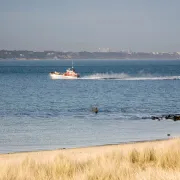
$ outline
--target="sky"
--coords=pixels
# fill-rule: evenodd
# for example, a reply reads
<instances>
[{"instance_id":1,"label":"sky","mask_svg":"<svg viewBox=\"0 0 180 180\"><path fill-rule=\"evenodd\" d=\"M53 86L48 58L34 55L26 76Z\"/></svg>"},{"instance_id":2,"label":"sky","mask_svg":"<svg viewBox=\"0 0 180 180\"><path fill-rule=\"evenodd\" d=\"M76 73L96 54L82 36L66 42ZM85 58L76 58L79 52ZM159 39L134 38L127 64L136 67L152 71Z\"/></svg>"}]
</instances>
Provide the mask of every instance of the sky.
<instances>
[{"instance_id":1,"label":"sky","mask_svg":"<svg viewBox=\"0 0 180 180\"><path fill-rule=\"evenodd\" d=\"M98 48L109 48L113 51L119 51L123 49L130 49L135 52L180 52L180 0L0 0L0 49L15 50L27 50L42 51L46 50L65 51L73 51L77 52L82 51L98 51Z\"/></svg>"}]
</instances>

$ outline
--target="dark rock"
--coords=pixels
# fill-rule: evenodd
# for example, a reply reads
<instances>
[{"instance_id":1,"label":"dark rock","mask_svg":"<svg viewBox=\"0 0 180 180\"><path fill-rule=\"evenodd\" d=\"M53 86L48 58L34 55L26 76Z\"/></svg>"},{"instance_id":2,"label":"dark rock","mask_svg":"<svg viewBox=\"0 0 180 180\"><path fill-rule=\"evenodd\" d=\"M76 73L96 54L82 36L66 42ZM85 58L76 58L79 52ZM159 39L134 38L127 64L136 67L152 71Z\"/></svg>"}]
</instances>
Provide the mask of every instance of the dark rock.
<instances>
[{"instance_id":1,"label":"dark rock","mask_svg":"<svg viewBox=\"0 0 180 180\"><path fill-rule=\"evenodd\" d=\"M166 115L156 116L151 116L151 119L154 120L159 120L159 121L163 119L167 119L168 121L168 119L176 121L180 120L180 114L170 114Z\"/></svg>"},{"instance_id":2,"label":"dark rock","mask_svg":"<svg viewBox=\"0 0 180 180\"><path fill-rule=\"evenodd\" d=\"M158 118L154 116L151 117L152 120L156 120Z\"/></svg>"},{"instance_id":3,"label":"dark rock","mask_svg":"<svg viewBox=\"0 0 180 180\"><path fill-rule=\"evenodd\" d=\"M173 120L176 121L180 120L180 114L179 116L175 115L177 116L174 116Z\"/></svg>"},{"instance_id":4,"label":"dark rock","mask_svg":"<svg viewBox=\"0 0 180 180\"><path fill-rule=\"evenodd\" d=\"M162 118L163 117L152 116L151 119L154 120L159 120L159 122Z\"/></svg>"}]
</instances>

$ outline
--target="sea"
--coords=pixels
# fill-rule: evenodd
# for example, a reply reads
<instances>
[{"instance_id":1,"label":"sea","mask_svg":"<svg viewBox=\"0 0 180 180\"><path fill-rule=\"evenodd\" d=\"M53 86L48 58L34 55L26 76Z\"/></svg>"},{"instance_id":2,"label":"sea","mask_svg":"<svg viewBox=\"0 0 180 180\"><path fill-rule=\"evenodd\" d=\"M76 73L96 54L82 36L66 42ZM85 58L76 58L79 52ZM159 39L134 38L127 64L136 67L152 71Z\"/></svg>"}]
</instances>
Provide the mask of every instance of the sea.
<instances>
[{"instance_id":1,"label":"sea","mask_svg":"<svg viewBox=\"0 0 180 180\"><path fill-rule=\"evenodd\" d=\"M72 60L0 60L0 153L7 153L27 151L49 150L65 148L71 148L111 144L115 144L138 141L161 139L169 138L168 134L172 137L178 137L180 134L180 122L169 120L152 120L150 116L159 116L169 114L180 113L180 60L73 60L74 67L81 76L79 79L62 79L52 80L48 74L54 71L65 72L68 67L71 67ZM92 111L96 106L98 109L98 114Z\"/></svg>"}]
</instances>

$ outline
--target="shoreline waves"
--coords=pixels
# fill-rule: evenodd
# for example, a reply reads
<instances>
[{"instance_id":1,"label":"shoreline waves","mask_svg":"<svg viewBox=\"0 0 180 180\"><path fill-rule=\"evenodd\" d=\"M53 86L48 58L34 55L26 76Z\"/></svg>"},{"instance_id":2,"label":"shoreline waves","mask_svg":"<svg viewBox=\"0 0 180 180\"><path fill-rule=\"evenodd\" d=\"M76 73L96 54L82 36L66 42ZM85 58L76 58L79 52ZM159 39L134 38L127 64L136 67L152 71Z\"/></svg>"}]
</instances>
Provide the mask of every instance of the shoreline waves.
<instances>
[{"instance_id":1,"label":"shoreline waves","mask_svg":"<svg viewBox=\"0 0 180 180\"><path fill-rule=\"evenodd\" d=\"M112 143L96 145L74 147L70 148L63 148L47 149L38 150L26 151L17 151L4 153L0 153L0 158L3 155L17 154L26 153L46 152L51 151L49 152L54 151L62 151L62 150L66 151L70 150L87 149L96 148L101 147L116 146L136 144L141 143L145 143L156 142L161 141L159 142L173 139L176 139L176 137L170 137L168 138L164 138L148 140L144 140L130 141L124 142Z\"/></svg>"}]
</instances>

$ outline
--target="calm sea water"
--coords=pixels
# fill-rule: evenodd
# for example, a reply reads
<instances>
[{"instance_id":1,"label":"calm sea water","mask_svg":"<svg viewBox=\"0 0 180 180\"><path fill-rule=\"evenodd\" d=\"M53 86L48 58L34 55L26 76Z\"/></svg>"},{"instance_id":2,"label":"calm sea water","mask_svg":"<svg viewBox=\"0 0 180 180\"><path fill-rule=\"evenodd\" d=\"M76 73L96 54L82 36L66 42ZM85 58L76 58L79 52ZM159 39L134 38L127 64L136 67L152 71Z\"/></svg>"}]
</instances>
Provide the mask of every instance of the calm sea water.
<instances>
[{"instance_id":1,"label":"calm sea water","mask_svg":"<svg viewBox=\"0 0 180 180\"><path fill-rule=\"evenodd\" d=\"M74 60L75 70L81 74L81 78L76 80L67 80L63 79L55 80L50 79L48 73L52 71L59 71L63 72L72 65L70 60L28 61L6 60L0 60L0 67L0 153L23 151L30 151L46 149L66 148L117 143L132 141L166 138L168 132L173 136L180 136L180 122L168 121L154 121L149 118L153 115L159 115L171 113L180 113L180 61L161 61L152 61L93 60ZM99 108L99 113L95 114L90 110L95 106Z\"/></svg>"}]
</instances>

